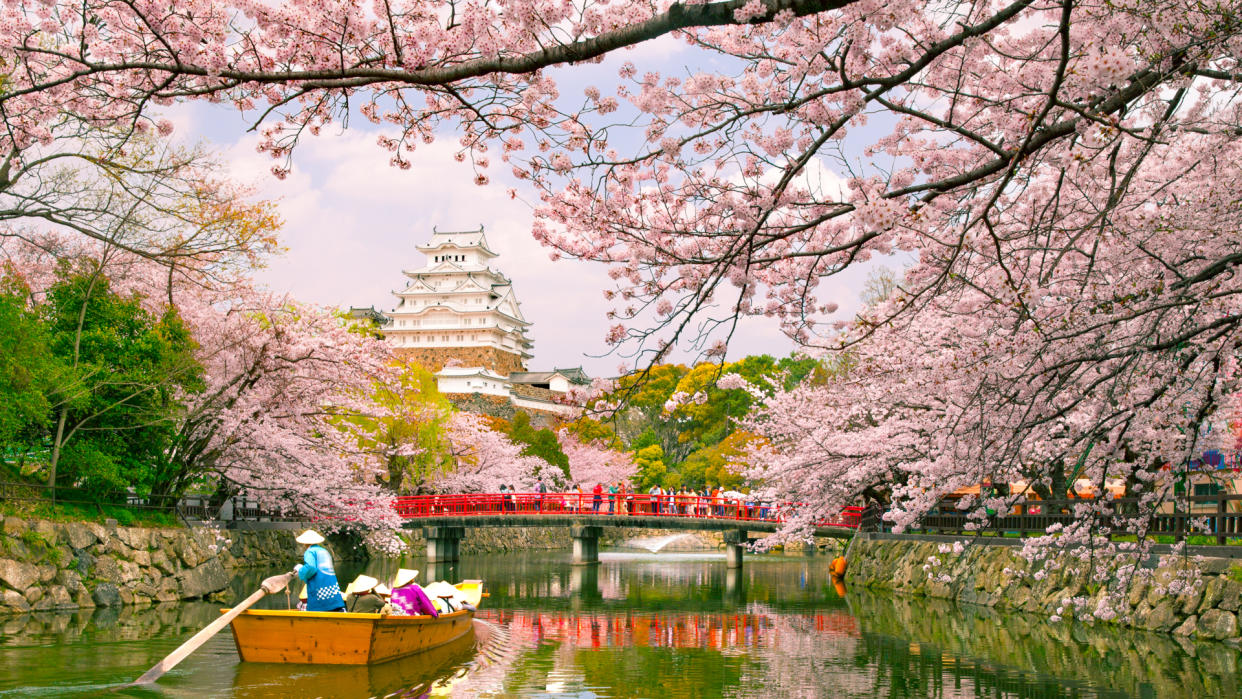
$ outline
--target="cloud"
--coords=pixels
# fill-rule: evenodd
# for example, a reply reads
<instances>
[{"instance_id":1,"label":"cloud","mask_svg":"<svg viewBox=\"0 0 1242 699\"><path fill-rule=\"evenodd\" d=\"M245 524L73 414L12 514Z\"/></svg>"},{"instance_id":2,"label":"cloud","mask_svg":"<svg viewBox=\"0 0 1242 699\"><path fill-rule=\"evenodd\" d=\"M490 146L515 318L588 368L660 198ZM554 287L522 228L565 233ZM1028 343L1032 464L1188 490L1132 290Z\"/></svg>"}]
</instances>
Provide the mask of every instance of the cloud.
<instances>
[{"instance_id":1,"label":"cloud","mask_svg":"<svg viewBox=\"0 0 1242 699\"><path fill-rule=\"evenodd\" d=\"M244 132L248 125L237 112L220 106L196 105L168 110L179 138L189 143L201 138L227 143L221 155L233 178L256 187L260 196L276 200L285 225L281 237L288 250L256 275L261 283L305 301L338 307L374 305L379 311L393 308L393 291L405 285L401 270L421 266L425 258L414 247L428 239L433 229L471 229L483 224L492 248L500 255L495 266L512 279L535 342L532 369L583 365L591 375L610 376L625 359L616 356L596 357L607 352L608 304L602 292L613 285L602 265L571 260L551 261L549 251L530 237L532 214L529 204L508 196L507 174L491 169L492 185L476 186L471 165L454 161L456 142L451 137L417 148L408 171L390 166L388 153L376 145L377 129L359 126L304 139L295 152L292 171L283 182L269 173L274 161L256 150L259 135ZM735 334L730 359L753 353L787 354L794 347L770 318L745 319ZM673 355L673 361L689 361L692 355Z\"/></svg>"}]
</instances>

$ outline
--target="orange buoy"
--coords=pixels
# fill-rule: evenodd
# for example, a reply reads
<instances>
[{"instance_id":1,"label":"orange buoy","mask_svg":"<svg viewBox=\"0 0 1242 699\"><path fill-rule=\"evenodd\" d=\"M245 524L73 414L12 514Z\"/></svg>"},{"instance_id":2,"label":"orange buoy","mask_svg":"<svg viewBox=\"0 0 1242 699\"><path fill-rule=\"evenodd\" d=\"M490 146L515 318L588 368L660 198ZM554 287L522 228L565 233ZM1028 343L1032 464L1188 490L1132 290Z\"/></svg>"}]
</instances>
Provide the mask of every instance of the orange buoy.
<instances>
[{"instance_id":1,"label":"orange buoy","mask_svg":"<svg viewBox=\"0 0 1242 699\"><path fill-rule=\"evenodd\" d=\"M829 568L831 575L839 578L843 577L846 571L847 565L846 559L843 557L836 557L831 563Z\"/></svg>"}]
</instances>

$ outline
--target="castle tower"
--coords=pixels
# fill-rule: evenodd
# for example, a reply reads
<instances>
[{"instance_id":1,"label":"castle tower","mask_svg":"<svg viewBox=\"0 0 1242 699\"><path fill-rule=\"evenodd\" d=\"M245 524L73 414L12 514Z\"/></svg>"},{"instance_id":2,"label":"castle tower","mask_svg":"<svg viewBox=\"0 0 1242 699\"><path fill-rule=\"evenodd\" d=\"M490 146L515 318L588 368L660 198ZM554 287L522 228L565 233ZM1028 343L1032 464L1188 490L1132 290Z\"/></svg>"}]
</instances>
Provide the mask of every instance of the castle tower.
<instances>
[{"instance_id":1,"label":"castle tower","mask_svg":"<svg viewBox=\"0 0 1242 699\"><path fill-rule=\"evenodd\" d=\"M387 316L389 320L382 330L397 353L417 361L432 372L439 372L450 360L457 359L463 367L481 367L501 377L526 370L532 344L525 334L531 324L523 317L510 280L488 265L498 256L489 249L482 227L475 232L434 232L430 241L416 248L427 256L426 263L418 269L403 271L408 280L404 289L396 292L397 305Z\"/></svg>"}]
</instances>

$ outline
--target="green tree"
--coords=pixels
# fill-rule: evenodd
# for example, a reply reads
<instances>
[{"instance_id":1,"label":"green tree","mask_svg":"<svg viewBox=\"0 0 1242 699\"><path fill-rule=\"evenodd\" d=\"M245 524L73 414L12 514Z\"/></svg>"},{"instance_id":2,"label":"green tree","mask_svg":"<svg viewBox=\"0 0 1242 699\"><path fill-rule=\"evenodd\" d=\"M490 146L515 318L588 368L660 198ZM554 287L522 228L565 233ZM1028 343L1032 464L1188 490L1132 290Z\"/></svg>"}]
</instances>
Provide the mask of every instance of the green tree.
<instances>
[{"instance_id":1,"label":"green tree","mask_svg":"<svg viewBox=\"0 0 1242 699\"><path fill-rule=\"evenodd\" d=\"M102 495L119 493L132 486L139 493L165 494L178 479L177 467L170 463L167 451L183 408L178 395L203 389L202 370L193 355L195 344L188 329L173 307L157 313L145 309L139 297L114 293L98 262L88 262L76 268L64 264L41 309L43 321L49 329L51 350L72 372L58 409L49 472L49 483L87 487Z\"/></svg>"},{"instance_id":2,"label":"green tree","mask_svg":"<svg viewBox=\"0 0 1242 699\"><path fill-rule=\"evenodd\" d=\"M438 474L453 467L452 449L445 428L454 411L452 404L438 391L437 380L433 374L416 363L410 362L396 366L396 381L377 384L371 398L378 411L378 415L352 416L347 420L360 428L357 432L362 450L382 454L386 461L389 486L398 493L413 494L421 492L426 483Z\"/></svg>"},{"instance_id":3,"label":"green tree","mask_svg":"<svg viewBox=\"0 0 1242 699\"><path fill-rule=\"evenodd\" d=\"M49 334L38 316L28 305L29 291L14 269L7 268L0 277L0 450L13 453L20 469L24 466L29 450L45 445L54 407L54 396L65 377L65 367L51 351Z\"/></svg>"},{"instance_id":4,"label":"green tree","mask_svg":"<svg viewBox=\"0 0 1242 699\"><path fill-rule=\"evenodd\" d=\"M552 430L547 428L537 429L530 423L530 418L527 413L518 411L512 420L501 425L502 429L515 444L524 445L520 453L525 456L535 456L561 469L567 481L570 477L569 461Z\"/></svg>"},{"instance_id":5,"label":"green tree","mask_svg":"<svg viewBox=\"0 0 1242 699\"><path fill-rule=\"evenodd\" d=\"M678 471L686 484L696 490L708 485L718 485L727 489L735 489L743 483L744 479L732 464L736 460L740 457L752 440L759 439L754 435L739 429L717 444L704 447L690 454L683 463L679 465Z\"/></svg>"},{"instance_id":6,"label":"green tree","mask_svg":"<svg viewBox=\"0 0 1242 699\"><path fill-rule=\"evenodd\" d=\"M633 450L633 458L638 469L635 480L635 487L642 492L649 489L654 485L664 486L668 471L664 461L664 453L660 444L654 443Z\"/></svg>"}]
</instances>

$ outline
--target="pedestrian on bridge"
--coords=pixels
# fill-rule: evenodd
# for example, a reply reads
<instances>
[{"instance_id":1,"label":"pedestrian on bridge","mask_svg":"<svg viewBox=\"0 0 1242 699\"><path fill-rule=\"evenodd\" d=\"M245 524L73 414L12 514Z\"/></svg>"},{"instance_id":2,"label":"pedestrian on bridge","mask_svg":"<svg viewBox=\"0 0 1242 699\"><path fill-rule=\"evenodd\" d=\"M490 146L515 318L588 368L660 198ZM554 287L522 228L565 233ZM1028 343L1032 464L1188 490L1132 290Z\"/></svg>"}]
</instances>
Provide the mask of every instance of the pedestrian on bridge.
<instances>
[{"instance_id":1,"label":"pedestrian on bridge","mask_svg":"<svg viewBox=\"0 0 1242 699\"><path fill-rule=\"evenodd\" d=\"M593 512L598 513L599 512L602 499L603 488L601 483L596 483L592 491L593 495Z\"/></svg>"},{"instance_id":2,"label":"pedestrian on bridge","mask_svg":"<svg viewBox=\"0 0 1242 699\"><path fill-rule=\"evenodd\" d=\"M619 482L613 482L608 489L609 496L608 507L608 514L614 514L618 498L619 488Z\"/></svg>"}]
</instances>

